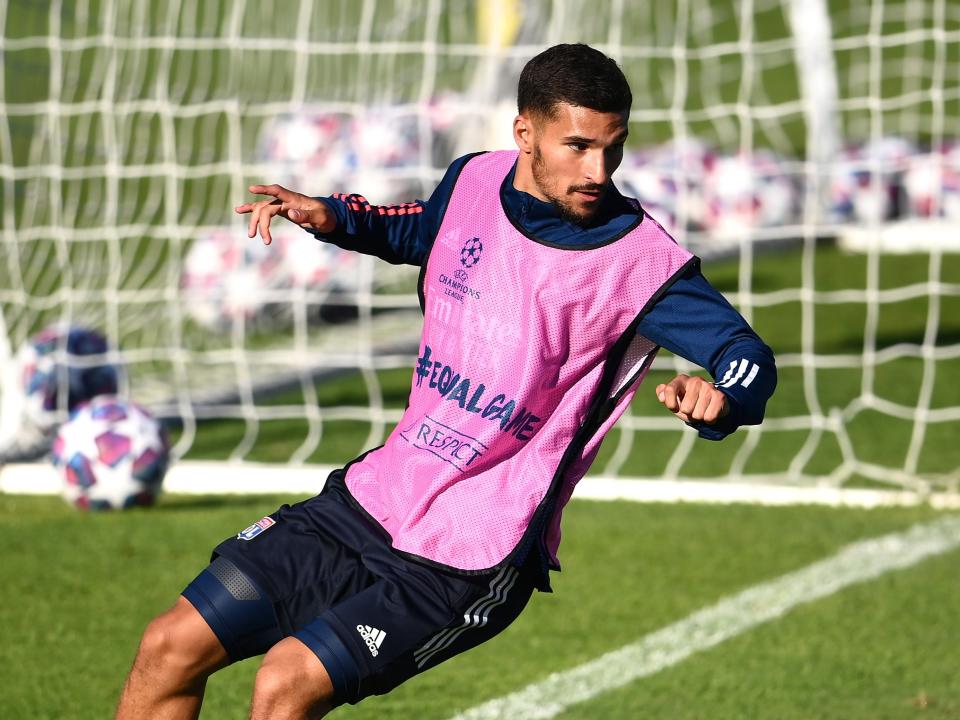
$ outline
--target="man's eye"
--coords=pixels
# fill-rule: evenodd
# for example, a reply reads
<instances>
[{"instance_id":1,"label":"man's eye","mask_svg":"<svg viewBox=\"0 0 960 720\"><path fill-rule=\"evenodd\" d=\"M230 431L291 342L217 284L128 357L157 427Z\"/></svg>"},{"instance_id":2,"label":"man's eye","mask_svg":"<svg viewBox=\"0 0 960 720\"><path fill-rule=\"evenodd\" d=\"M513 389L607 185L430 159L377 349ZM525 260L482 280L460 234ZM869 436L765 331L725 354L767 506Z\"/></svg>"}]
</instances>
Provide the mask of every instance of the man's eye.
<instances>
[{"instance_id":1,"label":"man's eye","mask_svg":"<svg viewBox=\"0 0 960 720\"><path fill-rule=\"evenodd\" d=\"M586 144L582 143L569 143L568 146L569 147L576 152L584 152L587 148Z\"/></svg>"}]
</instances>

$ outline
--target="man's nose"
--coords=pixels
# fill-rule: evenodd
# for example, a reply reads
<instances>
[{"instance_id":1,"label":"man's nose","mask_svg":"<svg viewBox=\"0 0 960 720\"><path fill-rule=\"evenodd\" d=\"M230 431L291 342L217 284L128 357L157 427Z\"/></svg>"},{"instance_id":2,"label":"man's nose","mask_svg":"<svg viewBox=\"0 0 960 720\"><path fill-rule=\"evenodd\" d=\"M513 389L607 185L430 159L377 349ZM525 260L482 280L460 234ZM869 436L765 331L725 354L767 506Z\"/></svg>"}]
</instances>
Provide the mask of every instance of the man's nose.
<instances>
[{"instance_id":1,"label":"man's nose","mask_svg":"<svg viewBox=\"0 0 960 720\"><path fill-rule=\"evenodd\" d=\"M606 155L601 149L597 149L590 153L587 163L586 172L586 180L591 183L599 185L606 185L610 175L607 165L607 160Z\"/></svg>"}]
</instances>

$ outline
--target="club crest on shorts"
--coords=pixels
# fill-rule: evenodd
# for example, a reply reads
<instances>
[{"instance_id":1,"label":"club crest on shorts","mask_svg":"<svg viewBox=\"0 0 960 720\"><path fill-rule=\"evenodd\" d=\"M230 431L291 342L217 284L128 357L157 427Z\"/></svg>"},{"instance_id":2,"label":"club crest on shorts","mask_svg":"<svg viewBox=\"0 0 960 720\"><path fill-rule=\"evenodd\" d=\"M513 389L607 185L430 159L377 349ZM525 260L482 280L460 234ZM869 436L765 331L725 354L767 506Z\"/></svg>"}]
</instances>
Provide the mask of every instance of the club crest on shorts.
<instances>
[{"instance_id":1,"label":"club crest on shorts","mask_svg":"<svg viewBox=\"0 0 960 720\"><path fill-rule=\"evenodd\" d=\"M275 524L275 520L270 517L264 517L246 528L237 534L237 538L243 540L251 540L261 533Z\"/></svg>"}]
</instances>

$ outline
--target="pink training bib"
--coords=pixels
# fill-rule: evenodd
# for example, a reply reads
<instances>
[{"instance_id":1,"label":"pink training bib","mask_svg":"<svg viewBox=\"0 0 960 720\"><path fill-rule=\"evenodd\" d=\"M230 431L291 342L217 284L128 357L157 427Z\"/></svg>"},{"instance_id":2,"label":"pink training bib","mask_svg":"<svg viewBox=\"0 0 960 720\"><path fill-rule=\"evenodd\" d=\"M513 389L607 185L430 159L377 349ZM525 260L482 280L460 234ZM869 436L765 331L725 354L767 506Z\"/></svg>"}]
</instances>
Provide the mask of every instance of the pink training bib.
<instances>
[{"instance_id":1,"label":"pink training bib","mask_svg":"<svg viewBox=\"0 0 960 720\"><path fill-rule=\"evenodd\" d=\"M574 248L551 245L522 234L503 211L499 188L517 159L516 152L494 152L470 158L458 178L423 274L424 328L407 410L385 444L348 466L344 480L352 496L390 536L394 548L455 569L473 571L492 569L507 559L534 522L555 563L561 510L595 457L603 437L623 411L653 359L657 346L634 332L643 311L693 258L648 216L624 235L605 244Z\"/></svg>"}]
</instances>

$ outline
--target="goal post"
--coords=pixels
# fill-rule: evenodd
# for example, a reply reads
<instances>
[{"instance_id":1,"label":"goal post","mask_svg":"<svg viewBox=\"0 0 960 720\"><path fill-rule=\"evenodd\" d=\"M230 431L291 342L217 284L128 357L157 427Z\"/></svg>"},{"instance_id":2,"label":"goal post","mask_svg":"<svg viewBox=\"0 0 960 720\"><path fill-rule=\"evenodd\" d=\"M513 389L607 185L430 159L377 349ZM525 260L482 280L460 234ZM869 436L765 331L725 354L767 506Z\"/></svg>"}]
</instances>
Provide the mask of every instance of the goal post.
<instances>
[{"instance_id":1,"label":"goal post","mask_svg":"<svg viewBox=\"0 0 960 720\"><path fill-rule=\"evenodd\" d=\"M253 182L278 182L315 195L357 191L377 205L427 198L454 156L472 150L509 147L517 76L527 59L554 42L588 42L618 60L634 90L627 157L614 179L703 261L706 273L776 351L781 379L762 426L742 429L720 444L700 441L642 391L601 449L594 476L710 484L736 498L740 487L889 491L917 498L960 490L960 394L960 132L960 11L948 0L885 0L843 8L820 0L672 0L666 3L572 0L343 0L258 3L247 0L177 0L164 4L109 0L0 0L0 244L0 370L4 377L0 442L8 460L27 429L17 421L17 352L36 332L55 323L91 327L106 336L125 371L125 392L167 420L175 438L171 488L202 489L208 461L225 470L217 490L270 491L287 470L292 486L381 442L402 413L420 333L415 267L393 266L323 246L292 225L278 229L270 249L246 238L244 220L231 212ZM695 367L662 352L647 382ZM24 489L22 469L0 468L0 489ZM248 478L267 462L262 488Z\"/></svg>"}]
</instances>

